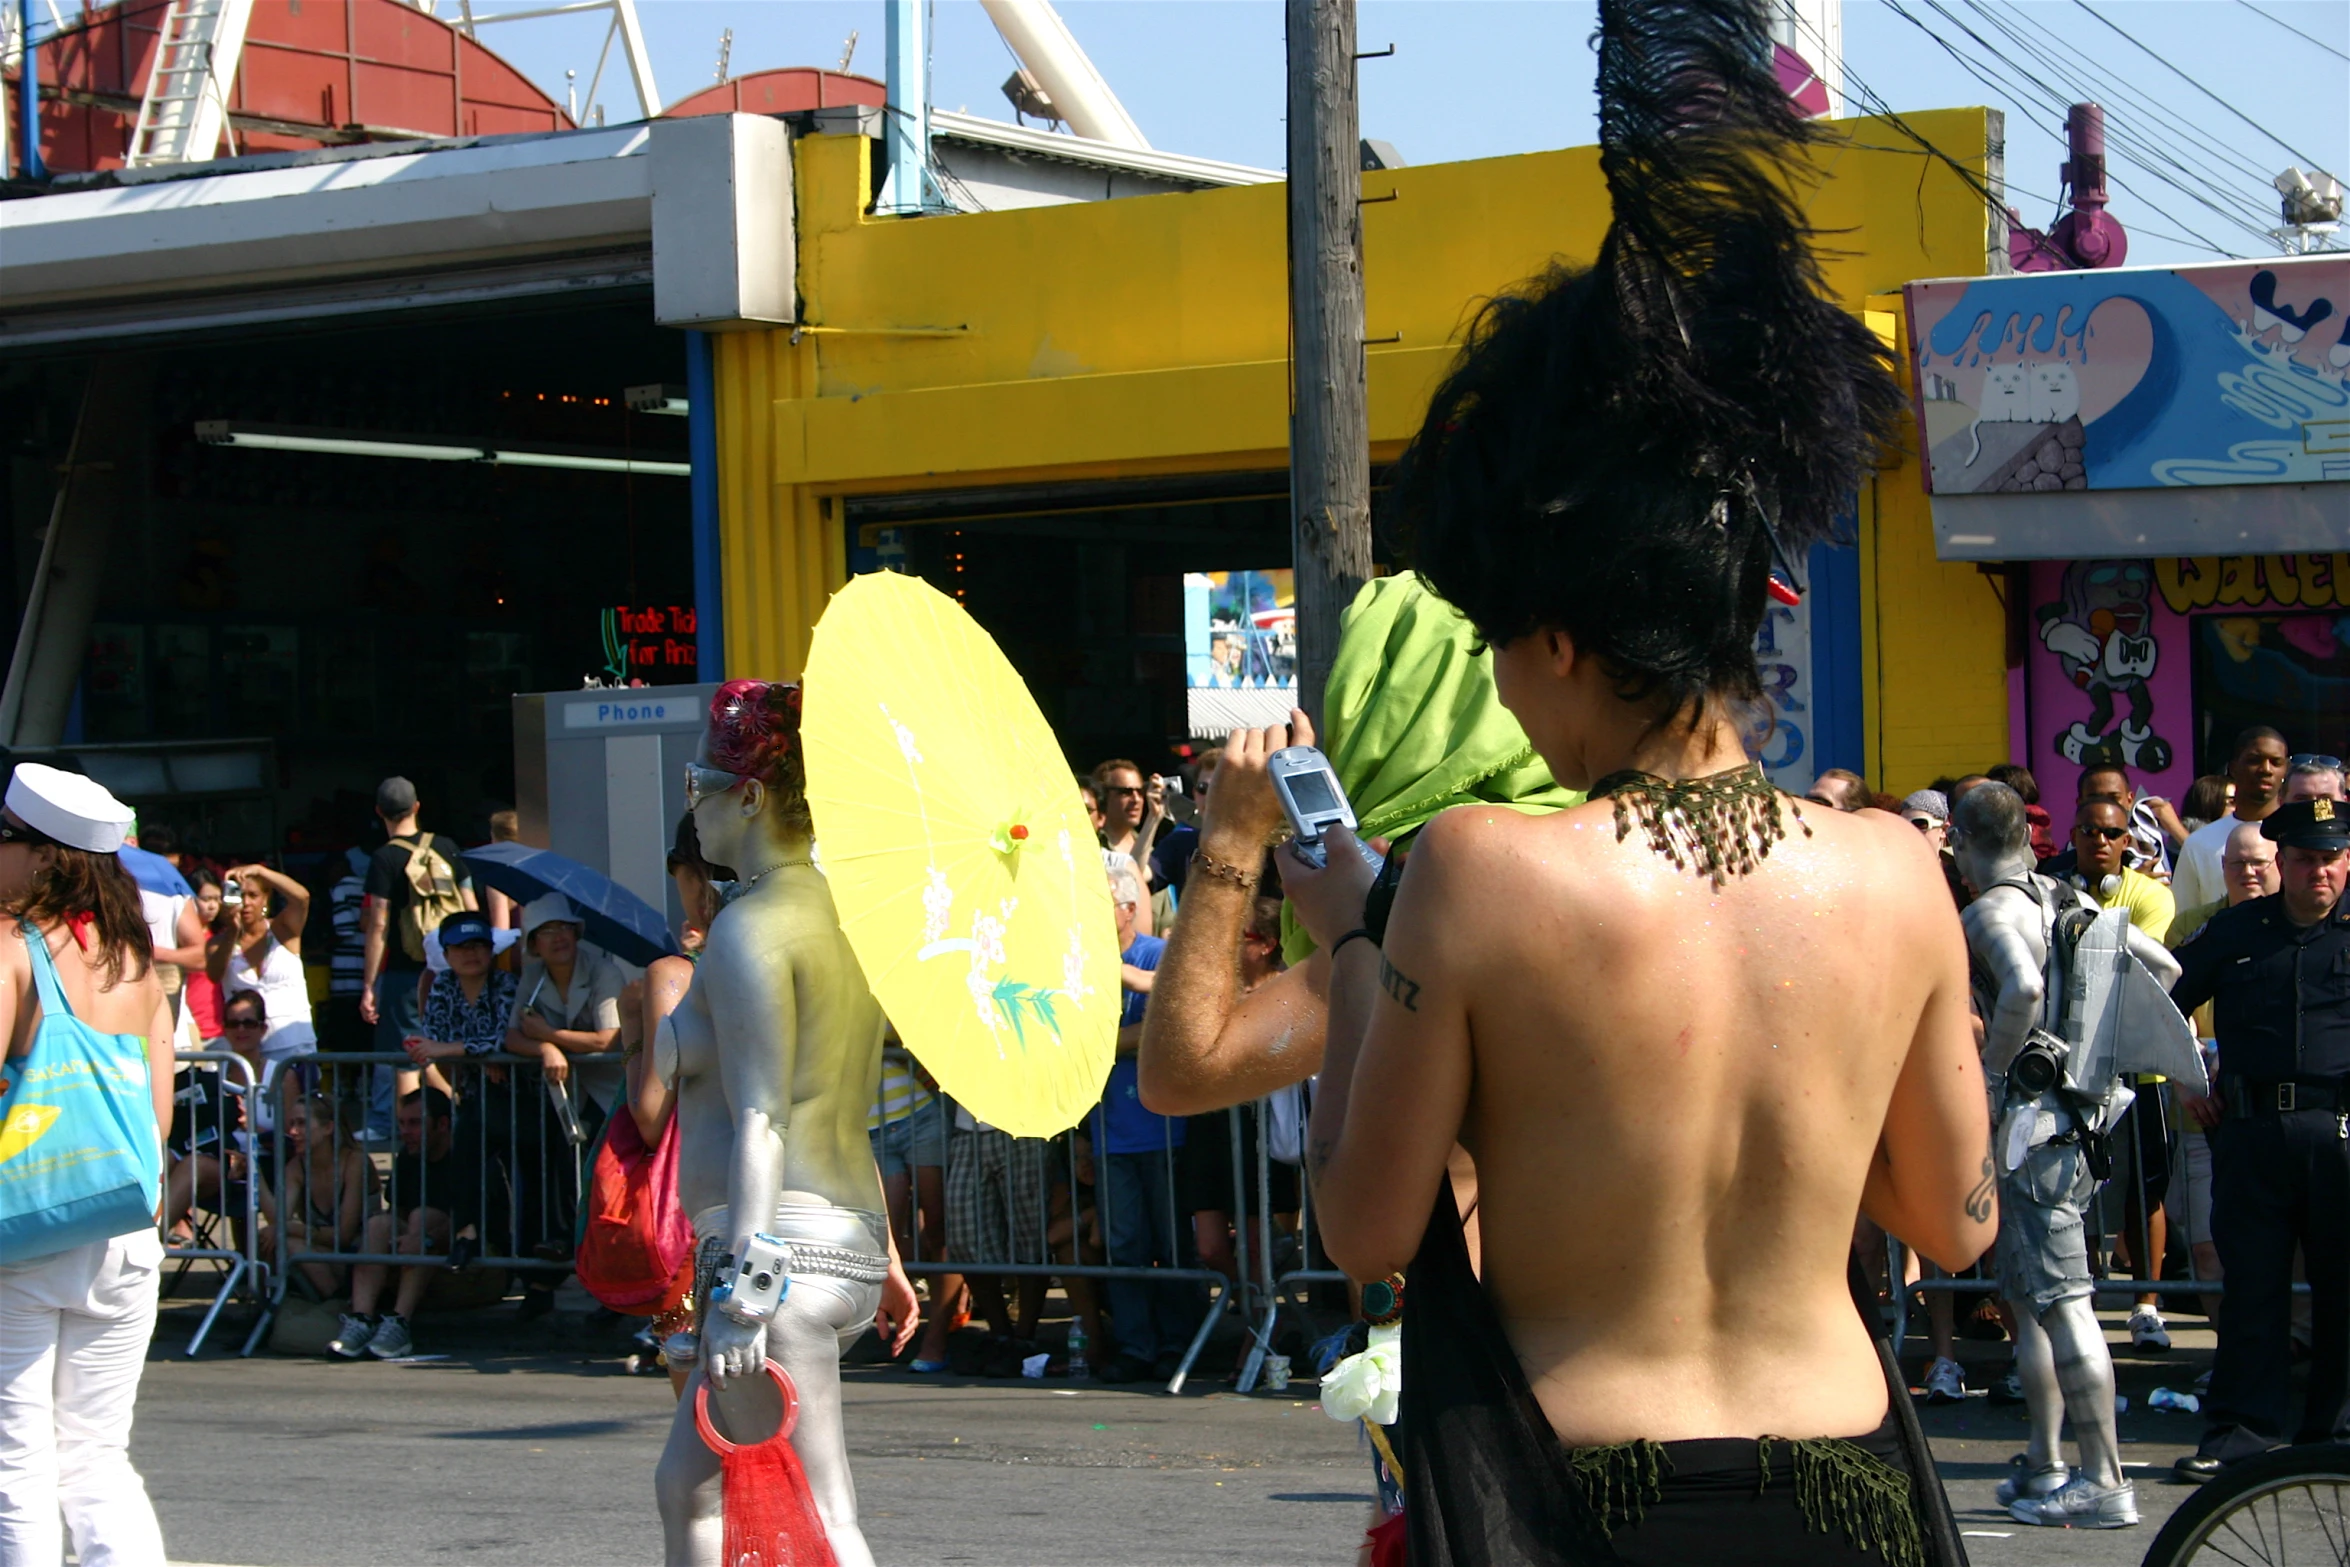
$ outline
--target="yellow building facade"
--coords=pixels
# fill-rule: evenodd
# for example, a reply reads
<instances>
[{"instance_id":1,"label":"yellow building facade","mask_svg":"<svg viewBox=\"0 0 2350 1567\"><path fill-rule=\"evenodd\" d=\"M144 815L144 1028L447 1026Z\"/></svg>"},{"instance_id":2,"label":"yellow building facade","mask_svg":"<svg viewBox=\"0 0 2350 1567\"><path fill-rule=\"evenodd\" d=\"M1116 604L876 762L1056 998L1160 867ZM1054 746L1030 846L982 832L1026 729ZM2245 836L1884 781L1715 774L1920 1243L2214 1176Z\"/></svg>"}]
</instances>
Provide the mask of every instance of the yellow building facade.
<instances>
[{"instance_id":1,"label":"yellow building facade","mask_svg":"<svg viewBox=\"0 0 2350 1567\"><path fill-rule=\"evenodd\" d=\"M948 587L1004 516L1016 511L1034 570L1132 527L1154 539L1158 567L1185 569L1179 547L1237 506L1282 504L1289 402L1284 187L1269 185L911 220L869 217L876 145L859 136L806 136L795 147L799 326L717 335L714 351L725 654L729 674L792 675L803 665L814 621L878 526L859 517L902 517L929 550L926 574ZM1587 262L1609 221L1595 148L1366 173L1363 206L1370 424L1375 465L1398 455L1481 301L1560 261ZM1859 701L1867 777L1896 793L2007 755L2006 617L1995 578L1937 561L1911 435L1860 499L1858 669L1841 672ZM1808 203L1831 289L1891 339L1904 281L1981 274L1993 239L1985 204L1954 171L1881 122L1858 119L1815 155L1822 176ZM1131 613L1135 669L1169 669L1164 595L1138 588L1122 606L1114 589L1088 590L1103 608L1075 615L1088 626ZM1987 163L1988 115L1979 109L1913 115L1913 129L1980 177ZM1105 650L1090 678L1117 680L1124 645L1078 625ZM1123 721L1069 719L1104 736L1151 726L1140 713Z\"/></svg>"}]
</instances>

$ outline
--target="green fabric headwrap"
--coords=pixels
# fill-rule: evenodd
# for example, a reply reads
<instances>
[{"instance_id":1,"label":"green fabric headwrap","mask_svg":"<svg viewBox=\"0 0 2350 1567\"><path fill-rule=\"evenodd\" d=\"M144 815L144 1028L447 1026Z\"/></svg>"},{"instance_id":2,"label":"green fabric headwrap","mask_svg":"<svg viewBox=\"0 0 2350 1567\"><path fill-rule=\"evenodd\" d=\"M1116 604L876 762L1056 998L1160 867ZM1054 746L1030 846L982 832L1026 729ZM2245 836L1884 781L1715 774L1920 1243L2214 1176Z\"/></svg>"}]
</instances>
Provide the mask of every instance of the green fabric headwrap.
<instances>
[{"instance_id":1,"label":"green fabric headwrap","mask_svg":"<svg viewBox=\"0 0 2350 1567\"><path fill-rule=\"evenodd\" d=\"M1326 690L1321 744L1358 816L1360 837L1402 840L1448 807L1484 801L1540 815L1580 804L1584 795L1560 788L1494 689L1490 659L1473 655L1474 631L1457 610L1408 572L1368 582L1347 611ZM1315 949L1285 901L1283 913L1283 955L1294 965Z\"/></svg>"}]
</instances>

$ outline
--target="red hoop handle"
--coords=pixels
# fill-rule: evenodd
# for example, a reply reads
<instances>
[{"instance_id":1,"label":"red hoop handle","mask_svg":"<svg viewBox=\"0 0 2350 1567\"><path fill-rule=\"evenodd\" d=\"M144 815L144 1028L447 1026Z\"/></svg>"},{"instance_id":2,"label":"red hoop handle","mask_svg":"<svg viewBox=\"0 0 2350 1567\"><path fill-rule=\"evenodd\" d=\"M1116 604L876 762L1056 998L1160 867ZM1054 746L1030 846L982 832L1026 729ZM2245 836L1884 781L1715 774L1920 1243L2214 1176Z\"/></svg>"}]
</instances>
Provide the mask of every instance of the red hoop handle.
<instances>
[{"instance_id":1,"label":"red hoop handle","mask_svg":"<svg viewBox=\"0 0 2350 1567\"><path fill-rule=\"evenodd\" d=\"M798 1409L796 1387L781 1366L771 1358L764 1362L764 1370L774 1381L782 1397L783 1411L780 1424L770 1442L787 1441L796 1428ZM744 1445L731 1442L716 1430L708 1415L709 1384L706 1379L697 1387L694 1411L698 1434L710 1450L722 1457L741 1451Z\"/></svg>"}]
</instances>

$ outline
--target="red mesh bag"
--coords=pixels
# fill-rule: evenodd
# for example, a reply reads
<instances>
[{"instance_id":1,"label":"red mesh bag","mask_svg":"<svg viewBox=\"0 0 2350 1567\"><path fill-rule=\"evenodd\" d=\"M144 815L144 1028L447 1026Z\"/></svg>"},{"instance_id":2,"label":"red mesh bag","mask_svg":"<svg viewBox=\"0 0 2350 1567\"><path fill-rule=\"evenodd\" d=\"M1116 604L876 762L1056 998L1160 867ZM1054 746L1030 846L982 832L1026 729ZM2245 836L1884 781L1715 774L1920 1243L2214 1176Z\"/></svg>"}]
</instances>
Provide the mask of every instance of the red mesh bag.
<instances>
[{"instance_id":1,"label":"red mesh bag","mask_svg":"<svg viewBox=\"0 0 2350 1567\"><path fill-rule=\"evenodd\" d=\"M723 1561L729 1567L837 1567L837 1560L817 1511L801 1464L789 1440L797 1418L796 1389L781 1367L771 1360L764 1367L783 1397L783 1414L775 1435L755 1445L738 1445L721 1436L708 1418L708 1384L696 1388L695 1415L698 1432L707 1446L722 1457Z\"/></svg>"},{"instance_id":2,"label":"red mesh bag","mask_svg":"<svg viewBox=\"0 0 2350 1567\"><path fill-rule=\"evenodd\" d=\"M633 1118L623 1107L608 1120L603 1143L593 1164L586 1202L586 1226L574 1265L582 1286L606 1307L628 1315L652 1315L676 1308L691 1284L692 1231L676 1195L678 1119L670 1115L657 1145L647 1148Z\"/></svg>"}]
</instances>

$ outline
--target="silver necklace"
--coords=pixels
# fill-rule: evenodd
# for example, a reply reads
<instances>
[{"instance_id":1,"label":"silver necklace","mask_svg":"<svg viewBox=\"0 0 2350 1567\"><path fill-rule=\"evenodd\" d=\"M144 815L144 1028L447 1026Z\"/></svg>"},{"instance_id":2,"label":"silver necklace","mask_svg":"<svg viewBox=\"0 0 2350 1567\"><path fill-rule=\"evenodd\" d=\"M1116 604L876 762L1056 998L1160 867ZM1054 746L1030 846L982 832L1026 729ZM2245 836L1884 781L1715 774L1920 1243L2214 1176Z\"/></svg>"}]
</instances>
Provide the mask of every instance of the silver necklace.
<instances>
[{"instance_id":1,"label":"silver necklace","mask_svg":"<svg viewBox=\"0 0 2350 1567\"><path fill-rule=\"evenodd\" d=\"M753 873L741 881L740 885L747 891L755 886L766 876L777 870L797 866L806 866L814 864L812 860L803 858L780 861Z\"/></svg>"}]
</instances>

